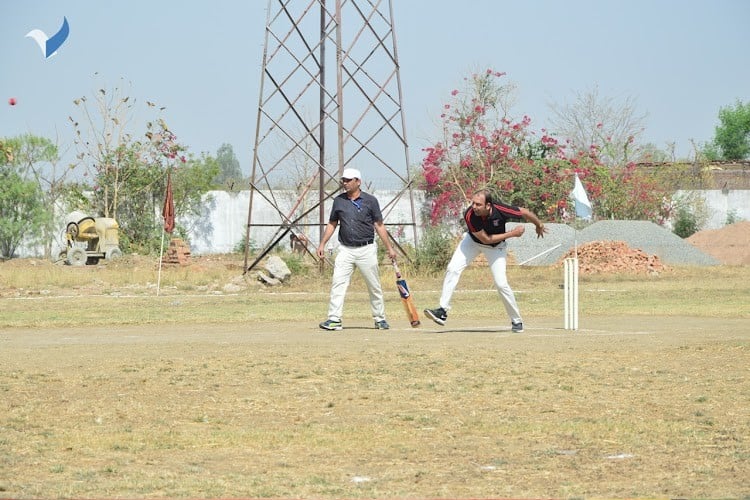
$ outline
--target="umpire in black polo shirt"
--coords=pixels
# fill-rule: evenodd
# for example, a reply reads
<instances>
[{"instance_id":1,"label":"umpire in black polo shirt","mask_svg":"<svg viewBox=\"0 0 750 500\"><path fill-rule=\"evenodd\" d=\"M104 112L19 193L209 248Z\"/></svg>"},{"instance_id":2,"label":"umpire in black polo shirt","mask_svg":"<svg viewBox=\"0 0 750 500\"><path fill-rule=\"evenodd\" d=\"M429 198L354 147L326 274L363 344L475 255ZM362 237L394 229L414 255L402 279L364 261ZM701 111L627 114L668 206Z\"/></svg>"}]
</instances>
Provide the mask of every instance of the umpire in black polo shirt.
<instances>
[{"instance_id":1,"label":"umpire in black polo shirt","mask_svg":"<svg viewBox=\"0 0 750 500\"><path fill-rule=\"evenodd\" d=\"M374 196L361 191L361 174L358 169L348 168L343 170L341 182L345 192L334 198L332 209L321 241L316 252L321 259L325 256L325 247L337 227L339 227L338 239L340 244L335 261L327 320L321 323L320 328L327 330L341 330L344 299L355 267L359 269L367 285L374 322L376 329L390 329L385 317L385 307L380 279L376 245L374 239L375 231L386 246L389 259L395 259L396 254L390 242L384 224L378 200Z\"/></svg>"}]
</instances>

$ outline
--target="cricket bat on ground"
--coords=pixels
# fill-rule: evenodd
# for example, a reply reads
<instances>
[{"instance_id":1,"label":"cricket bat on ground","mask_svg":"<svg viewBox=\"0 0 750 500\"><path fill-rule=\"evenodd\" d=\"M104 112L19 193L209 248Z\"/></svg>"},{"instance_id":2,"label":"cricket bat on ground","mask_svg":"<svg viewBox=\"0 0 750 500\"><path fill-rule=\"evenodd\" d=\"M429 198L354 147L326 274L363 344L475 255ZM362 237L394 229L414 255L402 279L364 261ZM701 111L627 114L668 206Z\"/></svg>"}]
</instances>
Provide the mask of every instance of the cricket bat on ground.
<instances>
[{"instance_id":1,"label":"cricket bat on ground","mask_svg":"<svg viewBox=\"0 0 750 500\"><path fill-rule=\"evenodd\" d=\"M407 317L412 327L418 327L420 324L419 316L411 294L408 288L406 281L402 276L395 260L392 261L396 276L396 285L406 312Z\"/></svg>"}]
</instances>

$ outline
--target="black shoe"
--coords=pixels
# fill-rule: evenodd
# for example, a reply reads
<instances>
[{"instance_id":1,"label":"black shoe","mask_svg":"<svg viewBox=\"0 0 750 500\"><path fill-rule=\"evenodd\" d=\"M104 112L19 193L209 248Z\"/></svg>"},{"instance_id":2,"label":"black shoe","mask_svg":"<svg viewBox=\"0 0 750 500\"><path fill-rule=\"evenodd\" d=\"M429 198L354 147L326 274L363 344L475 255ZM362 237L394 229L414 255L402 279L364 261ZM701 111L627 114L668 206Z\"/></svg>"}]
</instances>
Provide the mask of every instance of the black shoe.
<instances>
[{"instance_id":1,"label":"black shoe","mask_svg":"<svg viewBox=\"0 0 750 500\"><path fill-rule=\"evenodd\" d=\"M425 309L424 311L425 315L431 319L436 323L440 325L445 325L447 318L447 312L441 307L434 309Z\"/></svg>"},{"instance_id":2,"label":"black shoe","mask_svg":"<svg viewBox=\"0 0 750 500\"><path fill-rule=\"evenodd\" d=\"M511 331L514 333L520 333L524 332L523 322L519 322L517 323L512 323Z\"/></svg>"}]
</instances>

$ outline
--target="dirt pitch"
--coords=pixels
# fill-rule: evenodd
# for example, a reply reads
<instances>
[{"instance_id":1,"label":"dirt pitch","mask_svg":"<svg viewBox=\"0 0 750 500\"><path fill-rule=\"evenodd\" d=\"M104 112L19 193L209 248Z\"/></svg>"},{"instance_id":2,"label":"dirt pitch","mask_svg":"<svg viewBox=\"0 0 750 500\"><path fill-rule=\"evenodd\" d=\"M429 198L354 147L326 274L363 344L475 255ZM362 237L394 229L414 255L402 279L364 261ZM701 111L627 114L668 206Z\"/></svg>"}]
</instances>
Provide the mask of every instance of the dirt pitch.
<instances>
[{"instance_id":1,"label":"dirt pitch","mask_svg":"<svg viewBox=\"0 0 750 500\"><path fill-rule=\"evenodd\" d=\"M0 330L0 498L206 498L233 497L320 498L662 497L667 498L750 498L750 326L746 319L651 317L596 317L582 320L580 332L562 331L559 318L535 321L521 334L459 320L442 329L433 324L378 332L365 320L337 333L326 333L309 324L178 325L98 327L90 329Z\"/></svg>"}]
</instances>

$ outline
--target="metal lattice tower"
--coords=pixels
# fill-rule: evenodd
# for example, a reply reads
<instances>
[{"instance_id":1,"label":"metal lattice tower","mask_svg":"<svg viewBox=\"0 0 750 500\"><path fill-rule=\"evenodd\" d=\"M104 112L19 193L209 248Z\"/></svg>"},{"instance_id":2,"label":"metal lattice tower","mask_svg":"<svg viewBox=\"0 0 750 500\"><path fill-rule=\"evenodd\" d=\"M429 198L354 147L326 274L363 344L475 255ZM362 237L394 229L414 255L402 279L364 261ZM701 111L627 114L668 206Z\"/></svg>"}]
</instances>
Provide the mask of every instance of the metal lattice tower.
<instances>
[{"instance_id":1,"label":"metal lattice tower","mask_svg":"<svg viewBox=\"0 0 750 500\"><path fill-rule=\"evenodd\" d=\"M245 252L245 271L249 270L290 233L310 237L317 227L317 242L322 238L332 198L340 192L339 179L344 168L353 167L363 171L363 190L390 188L388 199L379 196L385 223L391 235L393 227L412 230L415 248L417 241L416 217L402 102L402 94L391 0L269 0L251 177ZM252 232L267 232L274 227L275 232L249 267L248 255ZM278 221L262 223L253 222L253 209L260 204L272 210ZM400 199L408 195L409 210L394 210Z\"/></svg>"}]
</instances>

